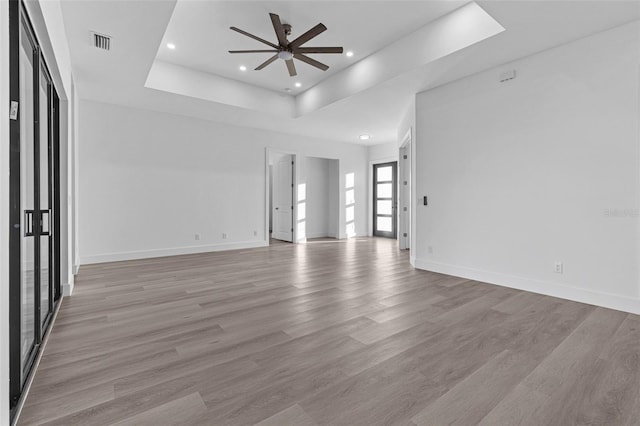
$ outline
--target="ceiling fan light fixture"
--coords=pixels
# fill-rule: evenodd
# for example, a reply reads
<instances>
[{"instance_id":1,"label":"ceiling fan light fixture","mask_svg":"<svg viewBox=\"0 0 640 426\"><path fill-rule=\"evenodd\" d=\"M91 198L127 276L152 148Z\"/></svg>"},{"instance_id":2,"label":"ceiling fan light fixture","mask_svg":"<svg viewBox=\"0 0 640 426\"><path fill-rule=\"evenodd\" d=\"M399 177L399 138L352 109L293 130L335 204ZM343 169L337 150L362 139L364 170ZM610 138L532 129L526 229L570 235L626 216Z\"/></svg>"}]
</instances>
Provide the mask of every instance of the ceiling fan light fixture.
<instances>
[{"instance_id":1,"label":"ceiling fan light fixture","mask_svg":"<svg viewBox=\"0 0 640 426\"><path fill-rule=\"evenodd\" d=\"M299 88L300 87L303 85L299 82L296 82L295 85L295 87Z\"/></svg>"},{"instance_id":2,"label":"ceiling fan light fixture","mask_svg":"<svg viewBox=\"0 0 640 426\"><path fill-rule=\"evenodd\" d=\"M371 136L367 134L363 134L359 136L359 139L363 141L369 140L371 137Z\"/></svg>"},{"instance_id":3,"label":"ceiling fan light fixture","mask_svg":"<svg viewBox=\"0 0 640 426\"><path fill-rule=\"evenodd\" d=\"M293 53L289 51L284 50L280 50L277 55L279 59L285 60L289 60L293 58Z\"/></svg>"}]
</instances>

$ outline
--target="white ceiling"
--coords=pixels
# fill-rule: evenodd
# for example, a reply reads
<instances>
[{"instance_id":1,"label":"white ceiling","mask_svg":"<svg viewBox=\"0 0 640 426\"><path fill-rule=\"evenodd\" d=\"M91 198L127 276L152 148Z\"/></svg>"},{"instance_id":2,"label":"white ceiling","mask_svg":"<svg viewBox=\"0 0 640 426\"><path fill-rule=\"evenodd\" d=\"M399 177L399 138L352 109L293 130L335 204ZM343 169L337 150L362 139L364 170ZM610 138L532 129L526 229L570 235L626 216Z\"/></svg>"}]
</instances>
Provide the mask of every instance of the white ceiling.
<instances>
[{"instance_id":1,"label":"white ceiling","mask_svg":"<svg viewBox=\"0 0 640 426\"><path fill-rule=\"evenodd\" d=\"M78 94L81 98L185 115L234 125L288 132L317 138L357 143L359 134L368 133L373 136L369 144L395 141L398 125L416 93L454 80L640 18L640 1L478 1L479 5L505 28L504 32L432 62L407 71L360 92L349 94L342 99L297 118L287 117L144 87L157 54L166 60L163 48L173 21L175 1L62 0L62 8ZM295 32L300 20L304 29L322 21L329 28L326 34L345 37L340 44L357 52L356 62L367 52L372 53L397 40L420 23L412 11L401 14L406 20L404 25L391 24L389 31L379 36L378 45L359 38L357 30L344 30L336 15L335 6L351 2L279 2L277 11L284 17L291 12ZM232 22L224 22L224 28L210 31L220 32L224 49L245 47L241 43L253 41L228 30L228 26L233 25L266 37L269 33L268 13L275 3L235 1L241 6L232 6L236 13L251 4L256 10L246 25L237 18ZM453 5L447 1L427 1L403 2L365 2L392 9L395 3L408 3L403 7L433 11L425 15L423 25ZM89 30L113 35L113 49L109 52L101 52L89 45ZM201 29L208 17L202 16L183 23L177 33L182 35L207 33L209 29ZM185 67L214 73L213 64L189 62L205 56L191 54L181 62L171 61ZM362 5L360 13L343 22L360 21L358 28L367 28L370 7ZM279 78L288 78L281 64L275 63L270 66ZM332 90L330 79L325 78L314 90ZM176 54L186 53L181 40L176 38ZM335 73L345 64L327 62ZM228 63L230 54L219 53L223 65ZM250 84L267 86L269 82L252 81ZM221 6L216 2L194 2L212 6ZM238 79L237 70L230 74L221 75ZM263 35L255 31L258 25L263 25ZM377 11L370 16L372 20L381 18ZM239 44L227 45L229 40L236 40ZM259 92L266 89L248 85ZM282 83L274 83L275 87L281 89Z\"/></svg>"},{"instance_id":2,"label":"white ceiling","mask_svg":"<svg viewBox=\"0 0 640 426\"><path fill-rule=\"evenodd\" d=\"M178 0L157 54L157 59L278 91L288 88L294 94L304 91L331 75L347 67L423 26L429 22L463 5L466 0L437 1L318 1L279 2L269 1L203 1ZM354 52L354 56L350 58L343 54L310 54L309 56L330 66L326 72L296 60L297 77L290 77L283 61L276 61L259 72L253 69L273 55L269 53L231 54L227 50L270 49L270 47L229 29L234 26L277 44L269 13L278 13L282 22L292 25L291 41L320 22L329 29L307 43L304 47L317 46L342 46L345 50ZM166 47L169 42L176 46L175 51ZM240 65L246 65L247 71L239 71ZM298 82L303 86L296 88L294 82Z\"/></svg>"}]
</instances>

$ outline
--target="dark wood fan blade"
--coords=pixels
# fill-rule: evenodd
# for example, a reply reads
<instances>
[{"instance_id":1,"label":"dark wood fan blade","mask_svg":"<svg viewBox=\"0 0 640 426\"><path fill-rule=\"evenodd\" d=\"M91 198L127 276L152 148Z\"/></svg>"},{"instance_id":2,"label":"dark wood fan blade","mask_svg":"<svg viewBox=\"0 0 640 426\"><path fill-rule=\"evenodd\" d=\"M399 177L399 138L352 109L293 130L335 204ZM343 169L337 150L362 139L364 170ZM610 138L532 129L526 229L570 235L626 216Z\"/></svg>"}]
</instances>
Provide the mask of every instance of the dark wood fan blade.
<instances>
[{"instance_id":1,"label":"dark wood fan blade","mask_svg":"<svg viewBox=\"0 0 640 426\"><path fill-rule=\"evenodd\" d=\"M297 75L297 74L293 59L290 59L285 61L290 76L292 77Z\"/></svg>"},{"instance_id":2,"label":"dark wood fan blade","mask_svg":"<svg viewBox=\"0 0 640 426\"><path fill-rule=\"evenodd\" d=\"M249 33L240 29L236 27L230 27L230 29L246 36L254 39L270 46L274 48L275 49L279 49L279 46L276 45L268 41Z\"/></svg>"},{"instance_id":3,"label":"dark wood fan blade","mask_svg":"<svg viewBox=\"0 0 640 426\"><path fill-rule=\"evenodd\" d=\"M260 70L264 68L273 62L278 59L278 55L276 54L255 68L255 70Z\"/></svg>"},{"instance_id":4,"label":"dark wood fan blade","mask_svg":"<svg viewBox=\"0 0 640 426\"><path fill-rule=\"evenodd\" d=\"M297 47L293 49L294 53L301 53L306 54L310 53L325 54L330 54L328 53L335 54L333 53L339 54L343 53L343 47Z\"/></svg>"},{"instance_id":5,"label":"dark wood fan blade","mask_svg":"<svg viewBox=\"0 0 640 426\"><path fill-rule=\"evenodd\" d=\"M284 28L278 15L277 14L269 13L278 41L281 46L286 47L288 43L286 37Z\"/></svg>"},{"instance_id":6,"label":"dark wood fan blade","mask_svg":"<svg viewBox=\"0 0 640 426\"><path fill-rule=\"evenodd\" d=\"M274 52L278 52L278 50L272 50L274 49L270 50L231 50L227 52L232 53L259 53Z\"/></svg>"},{"instance_id":7,"label":"dark wood fan blade","mask_svg":"<svg viewBox=\"0 0 640 426\"><path fill-rule=\"evenodd\" d=\"M296 53L295 52L294 57L294 58L313 66L322 70L325 71L330 67L326 65L309 57L302 54Z\"/></svg>"},{"instance_id":8,"label":"dark wood fan blade","mask_svg":"<svg viewBox=\"0 0 640 426\"><path fill-rule=\"evenodd\" d=\"M302 45L323 32L328 29L321 23L320 23L297 38L290 43L290 47L297 47Z\"/></svg>"}]
</instances>

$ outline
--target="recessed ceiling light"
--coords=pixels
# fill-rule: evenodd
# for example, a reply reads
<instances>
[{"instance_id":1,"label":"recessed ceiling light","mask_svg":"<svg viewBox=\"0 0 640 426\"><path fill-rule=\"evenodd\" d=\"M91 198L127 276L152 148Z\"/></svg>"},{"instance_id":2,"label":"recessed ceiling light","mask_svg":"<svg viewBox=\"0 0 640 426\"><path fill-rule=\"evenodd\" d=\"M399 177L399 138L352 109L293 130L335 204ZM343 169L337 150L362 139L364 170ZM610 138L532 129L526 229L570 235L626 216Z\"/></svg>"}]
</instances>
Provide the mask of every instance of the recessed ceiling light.
<instances>
[{"instance_id":1,"label":"recessed ceiling light","mask_svg":"<svg viewBox=\"0 0 640 426\"><path fill-rule=\"evenodd\" d=\"M303 85L299 82L296 82L295 85L296 87L300 87Z\"/></svg>"},{"instance_id":2,"label":"recessed ceiling light","mask_svg":"<svg viewBox=\"0 0 640 426\"><path fill-rule=\"evenodd\" d=\"M283 89L287 92L291 92L292 90L289 88L288 88Z\"/></svg>"},{"instance_id":3,"label":"recessed ceiling light","mask_svg":"<svg viewBox=\"0 0 640 426\"><path fill-rule=\"evenodd\" d=\"M245 71L247 70L246 66L242 65L239 67L240 71Z\"/></svg>"},{"instance_id":4,"label":"recessed ceiling light","mask_svg":"<svg viewBox=\"0 0 640 426\"><path fill-rule=\"evenodd\" d=\"M368 140L370 139L370 135L366 134L363 134L359 136L359 139L365 141L363 140Z\"/></svg>"},{"instance_id":5,"label":"recessed ceiling light","mask_svg":"<svg viewBox=\"0 0 640 426\"><path fill-rule=\"evenodd\" d=\"M351 51L347 51L346 54L347 57L351 57L355 54Z\"/></svg>"},{"instance_id":6,"label":"recessed ceiling light","mask_svg":"<svg viewBox=\"0 0 640 426\"><path fill-rule=\"evenodd\" d=\"M175 44L171 43L167 43L166 47L167 45L167 49L168 48L172 50L174 50L176 48Z\"/></svg>"}]
</instances>

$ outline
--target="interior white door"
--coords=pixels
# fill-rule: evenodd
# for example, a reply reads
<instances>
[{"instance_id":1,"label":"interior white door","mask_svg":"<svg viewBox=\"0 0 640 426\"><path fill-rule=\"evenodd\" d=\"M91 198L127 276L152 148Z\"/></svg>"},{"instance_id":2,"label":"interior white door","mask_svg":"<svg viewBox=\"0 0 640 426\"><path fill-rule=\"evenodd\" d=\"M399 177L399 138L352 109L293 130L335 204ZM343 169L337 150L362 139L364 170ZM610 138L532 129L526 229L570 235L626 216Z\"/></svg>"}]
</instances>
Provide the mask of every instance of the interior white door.
<instances>
[{"instance_id":1,"label":"interior white door","mask_svg":"<svg viewBox=\"0 0 640 426\"><path fill-rule=\"evenodd\" d=\"M284 241L293 242L293 155L284 155L275 165L273 171L273 210L272 214L273 220L273 230L272 237Z\"/></svg>"}]
</instances>

